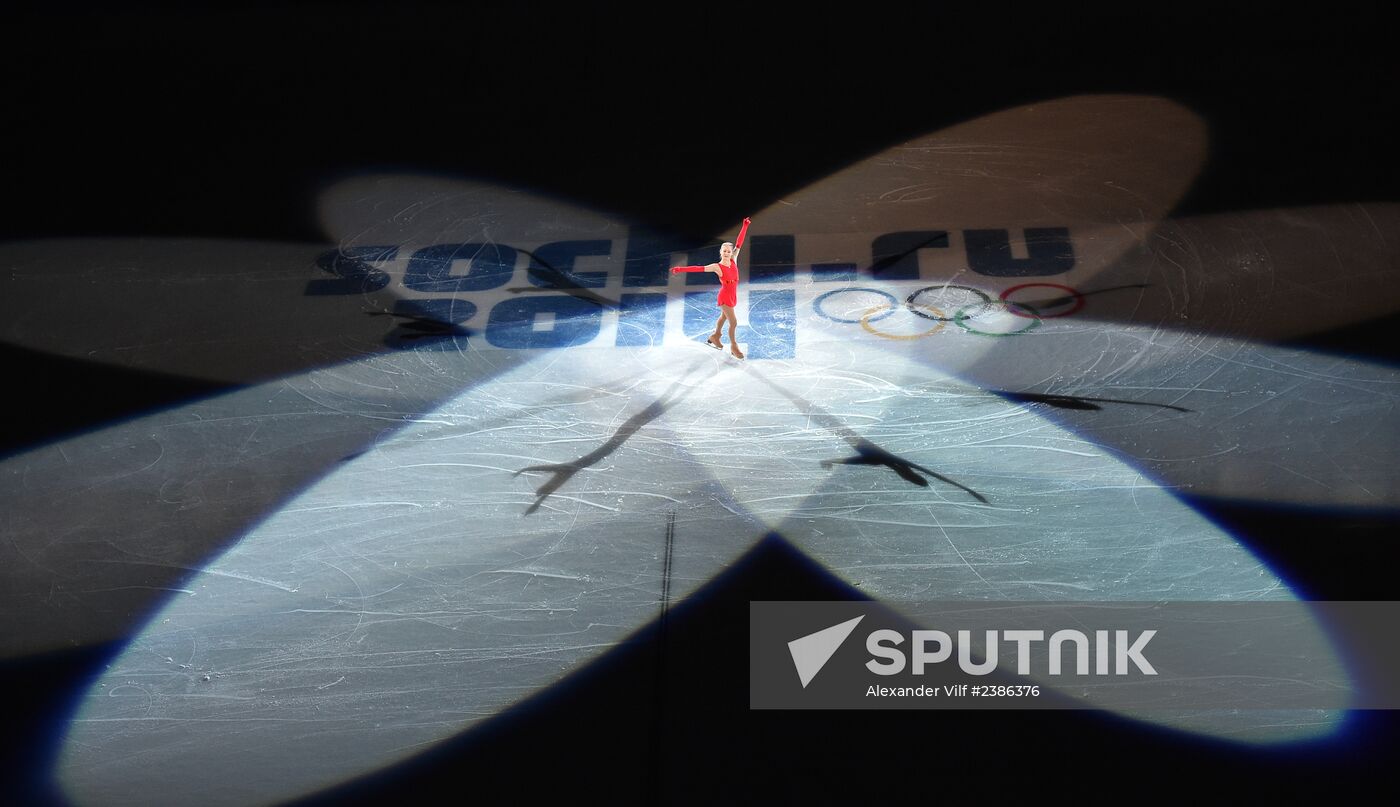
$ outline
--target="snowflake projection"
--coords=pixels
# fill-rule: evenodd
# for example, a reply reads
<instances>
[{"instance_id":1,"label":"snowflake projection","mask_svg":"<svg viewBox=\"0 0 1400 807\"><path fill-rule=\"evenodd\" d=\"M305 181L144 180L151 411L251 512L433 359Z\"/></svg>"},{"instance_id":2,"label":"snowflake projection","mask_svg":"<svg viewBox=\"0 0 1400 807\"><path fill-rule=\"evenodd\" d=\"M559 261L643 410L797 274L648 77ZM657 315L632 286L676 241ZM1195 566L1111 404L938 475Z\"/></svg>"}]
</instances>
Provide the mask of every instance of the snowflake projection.
<instances>
[{"instance_id":1,"label":"snowflake projection","mask_svg":"<svg viewBox=\"0 0 1400 807\"><path fill-rule=\"evenodd\" d=\"M1394 369L1277 345L1277 340L1393 312L1395 206L1355 205L1170 218L1208 150L1203 124L1185 108L1155 97L1084 95L1009 110L892 147L752 213L739 302L743 363L705 348L715 297L704 276L669 276L667 266L713 260L715 243L693 243L534 193L443 177L376 175L347 180L323 191L320 216L333 246L108 240L8 244L7 342L60 354L238 385L236 389L27 452L5 460L7 655L133 636L78 702L56 773L77 802L106 802L156 783L174 799L251 803L304 795L405 759L531 696L624 642L772 534L779 536L870 597L885 601L1296 601L1286 582L1176 494L1341 507L1396 507ZM1126 715L1181 730L1257 743L1282 743L1333 732L1345 714L1179 712ZM1345 665L1320 627L1298 639L1345 688Z\"/></svg>"}]
</instances>

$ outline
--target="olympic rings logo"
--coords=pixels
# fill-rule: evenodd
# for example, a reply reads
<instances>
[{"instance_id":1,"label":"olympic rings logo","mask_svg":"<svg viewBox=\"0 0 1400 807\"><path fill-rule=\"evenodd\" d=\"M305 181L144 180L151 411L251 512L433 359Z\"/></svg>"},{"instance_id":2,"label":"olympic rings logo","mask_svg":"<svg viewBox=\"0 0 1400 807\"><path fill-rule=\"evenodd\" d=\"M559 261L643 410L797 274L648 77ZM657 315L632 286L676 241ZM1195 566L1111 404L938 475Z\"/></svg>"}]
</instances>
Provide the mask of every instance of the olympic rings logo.
<instances>
[{"instance_id":1,"label":"olympic rings logo","mask_svg":"<svg viewBox=\"0 0 1400 807\"><path fill-rule=\"evenodd\" d=\"M1084 296L1073 287L1052 283L1024 283L1005 289L995 300L978 288L951 284L927 286L913 292L901 303L892 295L882 290L868 287L846 287L825 292L813 301L813 310L824 319L843 324L859 324L864 331L880 338L903 341L925 338L941 331L951 322L968 333L981 336L1001 337L1025 334L1039 327L1045 319L1072 316L1084 307ZM848 293L866 293L882 298L886 301L865 309L853 318L831 314L825 308L826 302L834 296ZM893 315L902 308L920 318L934 323L930 328L914 333L893 333L876 328L873 324ZM1055 290L1056 297L1037 301L1036 305L1012 299L1016 295L1035 288Z\"/></svg>"}]
</instances>

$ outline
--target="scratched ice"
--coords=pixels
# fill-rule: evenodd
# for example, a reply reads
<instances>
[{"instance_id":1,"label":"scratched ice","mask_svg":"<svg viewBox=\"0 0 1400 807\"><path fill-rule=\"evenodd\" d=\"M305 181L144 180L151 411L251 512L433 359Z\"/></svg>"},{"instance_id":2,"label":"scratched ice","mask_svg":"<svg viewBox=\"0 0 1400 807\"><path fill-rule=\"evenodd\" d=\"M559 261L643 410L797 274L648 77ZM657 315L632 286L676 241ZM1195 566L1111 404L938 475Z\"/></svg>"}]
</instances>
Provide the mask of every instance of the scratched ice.
<instances>
[{"instance_id":1,"label":"scratched ice","mask_svg":"<svg viewBox=\"0 0 1400 807\"><path fill-rule=\"evenodd\" d=\"M315 790L409 755L557 680L656 618L664 588L680 599L772 529L877 597L1009 599L1291 598L1279 580L1231 539L1132 467L1029 410L866 341L821 342L793 361L737 365L703 348L550 352L498 374L353 459L270 518L196 577L108 670L79 713L62 766L73 795L83 802L138 792L154 768L174 797L200 798L209 779L226 783L232 801L260 801ZM1247 715L1226 722L1168 720L1187 728L1296 734L1299 726L1251 725ZM502 354L466 352L458 360L488 367ZM661 574L668 531L675 541L669 581ZM189 743L192 725L221 728ZM315 754L297 749L314 734Z\"/></svg>"},{"instance_id":2,"label":"scratched ice","mask_svg":"<svg viewBox=\"0 0 1400 807\"><path fill-rule=\"evenodd\" d=\"M132 631L122 614L143 611L154 588L178 590L87 694L75 719L58 773L80 803L145 793L155 776L172 799L239 802L287 799L393 763L508 707L610 649L711 577L772 530L877 599L1180 600L1293 599L1283 582L1171 491L1341 506L1394 506L1395 370L1261 343L1393 311L1395 292L1374 282L1393 273L1396 205L1361 205L1164 220L1204 155L1200 121L1162 99L1084 97L1011 110L901 146L821 181L755 215L754 240L792 238L792 311L793 355L739 365L689 340L679 284L666 288L668 314L651 347L618 346L623 266L671 257L663 243L634 255L635 232L598 214L486 184L414 177L368 177L327 191L326 230L343 249L380 249L360 278L404 278L413 258L455 244L509 243L521 249L501 287L465 294L476 318L436 322L421 304L445 293L378 284L347 298L303 297L319 247L142 243L121 283L97 287L83 264L135 248L114 242L9 246L11 286L40 301L54 285L101 292L14 319L6 338L41 349L255 386L36 450L3 465L15 563L6 563L9 653L34 651L55 635L88 642ZM597 303L602 327L588 344L555 351L495 349L479 336L493 307L531 291ZM976 240L1009 222L1020 232L1069 227L1076 257L1048 286L968 269ZM1273 743L1330 732L1338 713L1136 715L1185 730ZM597 287L540 286L548 244L606 241L581 269L604 278ZM88 318L131 289L162 296L145 318ZM390 340L426 335L457 349L384 352ZM188 312L217 289L241 305ZM1331 657L1322 632L1299 638L1300 647ZM428 285L455 279L450 258L438 262ZM249 327L265 311L292 334Z\"/></svg>"}]
</instances>

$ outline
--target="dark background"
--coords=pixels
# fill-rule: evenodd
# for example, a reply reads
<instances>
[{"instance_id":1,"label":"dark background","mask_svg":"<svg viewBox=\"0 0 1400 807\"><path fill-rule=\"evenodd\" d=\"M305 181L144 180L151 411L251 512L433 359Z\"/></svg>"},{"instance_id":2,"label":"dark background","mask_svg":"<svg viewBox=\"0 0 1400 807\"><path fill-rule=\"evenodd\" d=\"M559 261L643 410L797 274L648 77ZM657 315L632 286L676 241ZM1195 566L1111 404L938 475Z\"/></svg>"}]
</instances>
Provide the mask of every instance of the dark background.
<instances>
[{"instance_id":1,"label":"dark background","mask_svg":"<svg viewBox=\"0 0 1400 807\"><path fill-rule=\"evenodd\" d=\"M0 13L4 116L0 126L0 236L188 236L322 243L312 204L319 188L360 170L400 169L496 179L541 189L627 218L705 237L836 169L905 139L1023 103L1094 91L1158 94L1180 101L1208 121L1212 148L1206 169L1173 215L1364 201L1399 202L1394 43L1377 5L1314 7L1314 14L1127 3L1068 11L930 4L915 13L894 5L815 3L790 16L743 6L699 5L649 10L590 4L564 9L509 3L484 8L415 4L388 10L358 3L206 10L159 6L10 7ZM1185 737L1095 713L750 712L747 707L747 602L858 597L774 538L651 629L565 683L420 759L314 800L318 803L430 801L440 797L731 801L981 797L1216 798L1348 794L1399 758L1400 720L1391 712L1360 713L1331 741L1278 752ZM1395 600L1396 518L1194 500L1190 502L1233 530L1305 598ZM0 455L221 389L206 382L116 370L0 346L10 382ZM0 766L7 794L27 803L58 800L44 780L74 690L120 647L84 647L0 665L6 704ZM1314 347L1395 362L1394 316L1301 340Z\"/></svg>"}]
</instances>

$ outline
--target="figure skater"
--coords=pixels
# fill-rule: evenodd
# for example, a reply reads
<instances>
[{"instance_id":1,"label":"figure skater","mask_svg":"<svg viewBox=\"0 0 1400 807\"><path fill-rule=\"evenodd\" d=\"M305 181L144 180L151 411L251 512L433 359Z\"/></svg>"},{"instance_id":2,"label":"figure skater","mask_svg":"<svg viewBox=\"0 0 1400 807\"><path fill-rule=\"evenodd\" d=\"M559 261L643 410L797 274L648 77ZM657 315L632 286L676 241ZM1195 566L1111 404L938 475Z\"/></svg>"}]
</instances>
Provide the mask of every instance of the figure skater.
<instances>
[{"instance_id":1,"label":"figure skater","mask_svg":"<svg viewBox=\"0 0 1400 807\"><path fill-rule=\"evenodd\" d=\"M706 341L710 346L723 351L721 333L724 323L728 322L731 354L740 359L746 358L738 347L736 334L737 320L734 309L737 304L737 291L738 279L737 260L750 221L746 217L736 243L725 241L720 248L720 262L701 266L672 267L672 273L705 271L715 273L720 278L721 288L717 297L717 304L721 312L716 323L715 330Z\"/></svg>"}]
</instances>

